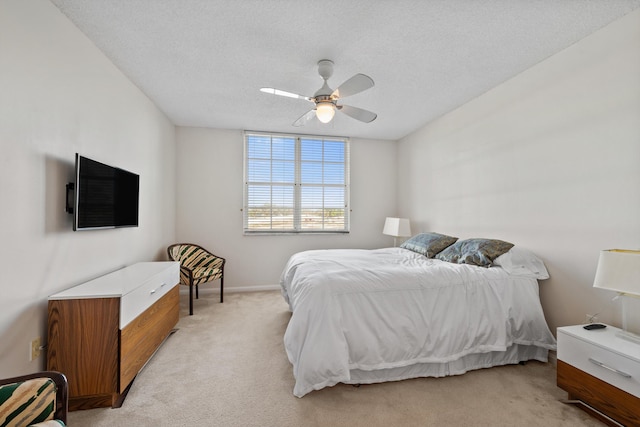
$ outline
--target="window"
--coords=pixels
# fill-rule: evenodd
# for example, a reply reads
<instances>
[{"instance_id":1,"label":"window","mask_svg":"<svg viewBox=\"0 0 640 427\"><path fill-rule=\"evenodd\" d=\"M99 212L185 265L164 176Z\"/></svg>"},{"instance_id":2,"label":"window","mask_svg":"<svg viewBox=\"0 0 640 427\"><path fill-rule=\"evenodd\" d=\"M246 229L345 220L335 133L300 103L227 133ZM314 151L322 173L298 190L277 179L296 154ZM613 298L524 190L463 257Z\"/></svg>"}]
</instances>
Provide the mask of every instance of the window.
<instances>
[{"instance_id":1,"label":"window","mask_svg":"<svg viewBox=\"0 0 640 427\"><path fill-rule=\"evenodd\" d=\"M245 132L245 169L244 214L244 234L259 233L345 233L349 231L349 139L341 138L277 134L250 133Z\"/></svg>"}]
</instances>

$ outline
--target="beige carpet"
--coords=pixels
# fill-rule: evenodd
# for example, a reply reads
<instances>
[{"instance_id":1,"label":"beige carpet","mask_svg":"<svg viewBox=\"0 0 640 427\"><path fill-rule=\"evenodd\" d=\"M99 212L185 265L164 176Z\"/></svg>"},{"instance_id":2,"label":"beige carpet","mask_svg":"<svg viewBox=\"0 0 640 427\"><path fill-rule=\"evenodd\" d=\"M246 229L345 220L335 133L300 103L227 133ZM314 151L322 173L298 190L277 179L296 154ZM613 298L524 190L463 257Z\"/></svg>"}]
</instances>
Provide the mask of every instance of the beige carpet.
<instances>
[{"instance_id":1,"label":"beige carpet","mask_svg":"<svg viewBox=\"0 0 640 427\"><path fill-rule=\"evenodd\" d=\"M553 365L536 362L481 370L454 377L418 379L356 387L342 384L311 393L302 398L294 398L292 370L284 351L282 338L290 315L279 291L248 293L228 293L222 305L214 292L201 292L201 298L195 302L194 315L188 317L186 308L187 296L183 294L180 330L168 339L136 379L122 408L79 411L69 414L70 427L129 426L354 426L510 426L599 426L603 425L578 409L558 402L567 395L555 385L555 369Z\"/></svg>"}]
</instances>

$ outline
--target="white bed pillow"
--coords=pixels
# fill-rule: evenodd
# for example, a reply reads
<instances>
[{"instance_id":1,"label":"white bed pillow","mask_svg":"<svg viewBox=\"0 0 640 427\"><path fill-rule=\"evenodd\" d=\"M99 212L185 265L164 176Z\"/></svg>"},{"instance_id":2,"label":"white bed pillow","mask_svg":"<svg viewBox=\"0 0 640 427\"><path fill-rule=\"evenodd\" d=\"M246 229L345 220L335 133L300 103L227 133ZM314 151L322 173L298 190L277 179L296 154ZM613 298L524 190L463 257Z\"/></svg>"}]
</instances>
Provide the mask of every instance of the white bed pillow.
<instances>
[{"instance_id":1,"label":"white bed pillow","mask_svg":"<svg viewBox=\"0 0 640 427\"><path fill-rule=\"evenodd\" d=\"M498 257L493 261L493 265L499 266L512 275L525 276L530 276L539 279L548 279L549 275L543 261L532 252L526 249L514 246L506 253Z\"/></svg>"}]
</instances>

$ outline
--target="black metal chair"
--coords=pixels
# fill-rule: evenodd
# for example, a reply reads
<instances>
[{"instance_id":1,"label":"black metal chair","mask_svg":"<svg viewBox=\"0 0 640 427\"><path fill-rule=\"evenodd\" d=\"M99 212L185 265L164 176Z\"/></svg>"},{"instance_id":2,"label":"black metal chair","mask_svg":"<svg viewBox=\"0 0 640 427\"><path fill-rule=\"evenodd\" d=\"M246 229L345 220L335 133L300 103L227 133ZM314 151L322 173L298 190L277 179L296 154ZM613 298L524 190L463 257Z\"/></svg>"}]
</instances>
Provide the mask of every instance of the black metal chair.
<instances>
[{"instance_id":1,"label":"black metal chair","mask_svg":"<svg viewBox=\"0 0 640 427\"><path fill-rule=\"evenodd\" d=\"M220 279L220 302L223 303L223 291L224 287L223 283L225 259L210 252L198 245L189 243L179 243L169 246L167 250L168 255L171 260L180 262L181 284L189 286L189 314L193 315L193 289L195 286L196 299L198 299L198 285L207 282Z\"/></svg>"}]
</instances>

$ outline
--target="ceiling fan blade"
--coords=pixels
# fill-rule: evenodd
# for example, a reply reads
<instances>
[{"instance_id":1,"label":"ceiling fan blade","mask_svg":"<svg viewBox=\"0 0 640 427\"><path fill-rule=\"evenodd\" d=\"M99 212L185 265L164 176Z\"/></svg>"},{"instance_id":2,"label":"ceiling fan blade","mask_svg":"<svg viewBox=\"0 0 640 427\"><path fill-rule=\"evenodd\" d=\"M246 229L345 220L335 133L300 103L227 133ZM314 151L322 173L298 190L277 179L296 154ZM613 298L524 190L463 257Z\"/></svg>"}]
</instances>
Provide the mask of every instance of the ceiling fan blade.
<instances>
[{"instance_id":1,"label":"ceiling fan blade","mask_svg":"<svg viewBox=\"0 0 640 427\"><path fill-rule=\"evenodd\" d=\"M297 99L303 99L308 101L312 101L313 100L309 97L281 90L275 88L271 88L265 87L266 88L261 88L260 91L271 94L281 96Z\"/></svg>"},{"instance_id":2,"label":"ceiling fan blade","mask_svg":"<svg viewBox=\"0 0 640 427\"><path fill-rule=\"evenodd\" d=\"M332 93L332 97L342 98L356 94L361 92L374 86L374 81L370 77L363 74L356 74L341 85Z\"/></svg>"},{"instance_id":3,"label":"ceiling fan blade","mask_svg":"<svg viewBox=\"0 0 640 427\"><path fill-rule=\"evenodd\" d=\"M367 123L371 122L377 118L377 114L370 111L359 108L346 105L337 106L337 109L351 117L357 120Z\"/></svg>"},{"instance_id":4,"label":"ceiling fan blade","mask_svg":"<svg viewBox=\"0 0 640 427\"><path fill-rule=\"evenodd\" d=\"M315 117L315 109L312 109L308 111L294 122L292 126L298 127L306 125L309 121Z\"/></svg>"}]
</instances>

